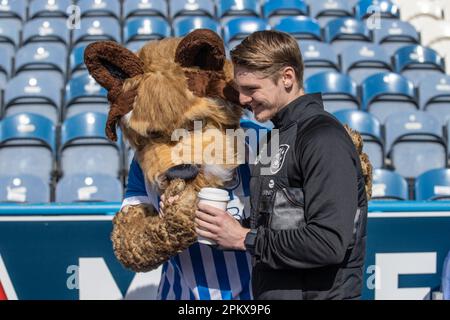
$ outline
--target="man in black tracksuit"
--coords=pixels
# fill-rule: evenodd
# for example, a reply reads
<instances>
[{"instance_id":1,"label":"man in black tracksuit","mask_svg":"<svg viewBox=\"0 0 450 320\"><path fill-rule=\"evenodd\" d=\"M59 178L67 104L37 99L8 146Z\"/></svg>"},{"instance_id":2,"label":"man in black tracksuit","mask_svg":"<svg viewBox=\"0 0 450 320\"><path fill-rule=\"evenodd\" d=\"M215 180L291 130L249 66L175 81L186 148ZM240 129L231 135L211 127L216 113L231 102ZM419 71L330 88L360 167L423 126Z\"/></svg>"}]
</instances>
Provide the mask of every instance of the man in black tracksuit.
<instances>
[{"instance_id":1,"label":"man in black tracksuit","mask_svg":"<svg viewBox=\"0 0 450 320\"><path fill-rule=\"evenodd\" d=\"M226 213L210 207L200 206L197 214L198 234L214 239L222 247L247 250L253 257L252 287L254 299L358 299L361 295L362 288L367 216L367 202L364 179L358 153L348 133L336 119L324 110L320 94L303 94L303 64L296 40L284 33L273 31L264 31L252 34L233 50L231 54L235 69L235 80L239 89L241 103L249 105L258 121L272 120L274 126L267 143L259 152L257 160L251 167L251 214L250 229L246 229L230 219Z\"/></svg>"}]
</instances>

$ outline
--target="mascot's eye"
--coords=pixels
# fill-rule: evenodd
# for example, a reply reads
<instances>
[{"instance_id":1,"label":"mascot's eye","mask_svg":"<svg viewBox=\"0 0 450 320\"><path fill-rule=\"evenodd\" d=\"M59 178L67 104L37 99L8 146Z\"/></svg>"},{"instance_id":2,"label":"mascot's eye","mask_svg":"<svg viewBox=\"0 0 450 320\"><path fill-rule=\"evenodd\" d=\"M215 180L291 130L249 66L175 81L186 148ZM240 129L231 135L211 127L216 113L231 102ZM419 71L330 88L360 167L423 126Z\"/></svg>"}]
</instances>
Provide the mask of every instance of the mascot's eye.
<instances>
[{"instance_id":1,"label":"mascot's eye","mask_svg":"<svg viewBox=\"0 0 450 320\"><path fill-rule=\"evenodd\" d=\"M157 139L162 137L164 135L161 132L157 131L149 131L148 133L148 137L152 139Z\"/></svg>"}]
</instances>

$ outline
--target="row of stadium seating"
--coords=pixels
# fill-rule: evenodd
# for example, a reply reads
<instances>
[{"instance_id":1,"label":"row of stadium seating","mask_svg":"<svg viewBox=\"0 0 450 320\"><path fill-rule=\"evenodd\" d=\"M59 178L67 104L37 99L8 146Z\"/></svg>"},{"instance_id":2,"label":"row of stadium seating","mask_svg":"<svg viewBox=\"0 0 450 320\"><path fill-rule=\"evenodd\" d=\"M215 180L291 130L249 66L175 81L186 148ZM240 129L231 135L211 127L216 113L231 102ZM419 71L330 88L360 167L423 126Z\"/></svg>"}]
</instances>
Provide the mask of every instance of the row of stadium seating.
<instances>
[{"instance_id":1,"label":"row of stadium seating","mask_svg":"<svg viewBox=\"0 0 450 320\"><path fill-rule=\"evenodd\" d=\"M28 5L26 1L14 1L3 0L0 9L2 16L23 21L43 16L66 17L71 13L66 9L74 3L78 7L79 13L82 17L89 16L109 16L119 19L126 18L137 15L158 15L170 19L185 15L203 15L218 18L239 15L259 16L269 18L275 15L310 15L314 17L319 17L328 15L343 16L353 16L363 19L367 14L368 9L372 4L373 0L308 0L304 1L300 0L295 1L289 0L268 0L264 1L244 0L141 0L108 1L104 0L80 0L76 1L66 0L32 0ZM382 1L389 5L380 6L382 14L399 18L399 7L389 1Z\"/></svg>"},{"instance_id":2,"label":"row of stadium seating","mask_svg":"<svg viewBox=\"0 0 450 320\"><path fill-rule=\"evenodd\" d=\"M132 154L123 144L108 142L103 131L106 121L106 116L98 113L85 113L68 119L59 130L47 119L38 115L25 113L9 117L0 122L0 202L46 202L52 199L58 202L89 201L119 201L122 195L123 184ZM374 174L374 198L403 200L412 199L422 200L450 197L450 169L446 169L447 141L437 129L437 124L421 112L407 113L400 113L394 116L386 129L386 140L382 139L381 128L371 119L369 114L359 111L341 111L334 114L340 121L361 132L365 142L365 150L376 168L379 161L384 161L384 150L388 150L389 167L397 170L377 169ZM414 181L415 177L415 189L410 187ZM56 186L53 191L52 185Z\"/></svg>"}]
</instances>

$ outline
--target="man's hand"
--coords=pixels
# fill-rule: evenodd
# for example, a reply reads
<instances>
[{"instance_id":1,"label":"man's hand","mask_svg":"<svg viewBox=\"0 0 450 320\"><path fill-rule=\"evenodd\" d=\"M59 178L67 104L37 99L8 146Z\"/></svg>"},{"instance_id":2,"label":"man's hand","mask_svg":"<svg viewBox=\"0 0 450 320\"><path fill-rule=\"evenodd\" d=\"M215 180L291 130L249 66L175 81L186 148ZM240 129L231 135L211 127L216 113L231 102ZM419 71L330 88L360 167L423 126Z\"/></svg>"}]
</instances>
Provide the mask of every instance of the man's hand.
<instances>
[{"instance_id":1,"label":"man's hand","mask_svg":"<svg viewBox=\"0 0 450 320\"><path fill-rule=\"evenodd\" d=\"M220 246L227 249L242 250L246 250L244 242L246 236L250 229L243 228L238 221L225 211L211 206L199 203L195 221L197 226L196 231L198 235L213 240Z\"/></svg>"}]
</instances>

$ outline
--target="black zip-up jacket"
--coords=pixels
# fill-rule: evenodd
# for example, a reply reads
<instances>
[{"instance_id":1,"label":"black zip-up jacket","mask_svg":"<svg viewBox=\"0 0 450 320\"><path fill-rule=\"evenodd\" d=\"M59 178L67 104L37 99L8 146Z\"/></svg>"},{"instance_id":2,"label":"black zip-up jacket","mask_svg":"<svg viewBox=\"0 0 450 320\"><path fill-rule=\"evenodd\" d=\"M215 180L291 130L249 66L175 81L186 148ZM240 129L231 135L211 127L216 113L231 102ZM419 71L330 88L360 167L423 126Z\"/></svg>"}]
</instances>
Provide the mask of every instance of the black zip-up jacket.
<instances>
[{"instance_id":1,"label":"black zip-up jacket","mask_svg":"<svg viewBox=\"0 0 450 320\"><path fill-rule=\"evenodd\" d=\"M275 149L264 161L265 150L261 150L256 164L251 166L252 176L250 184L251 190L251 227L258 230L255 245L253 261L253 292L255 299L357 299L361 296L363 276L367 214L367 202L361 166L357 151L344 127L330 114L324 111L320 93L301 96L282 109L272 120L279 133L279 144L276 149L276 129L271 132L266 150Z\"/></svg>"}]
</instances>

